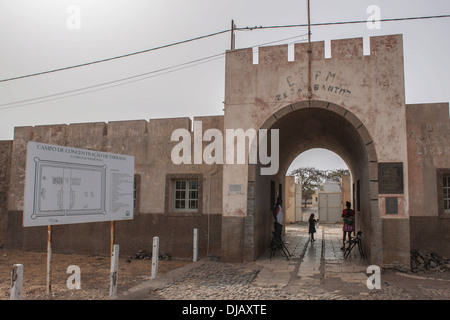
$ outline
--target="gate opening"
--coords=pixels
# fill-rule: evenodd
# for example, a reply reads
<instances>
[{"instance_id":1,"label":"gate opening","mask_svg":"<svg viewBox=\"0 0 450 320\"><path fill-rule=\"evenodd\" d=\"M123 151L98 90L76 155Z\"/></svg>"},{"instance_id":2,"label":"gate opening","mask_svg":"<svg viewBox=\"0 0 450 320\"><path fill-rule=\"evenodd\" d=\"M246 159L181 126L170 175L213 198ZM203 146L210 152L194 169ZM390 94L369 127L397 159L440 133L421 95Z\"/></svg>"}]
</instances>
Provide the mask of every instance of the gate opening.
<instances>
[{"instance_id":1,"label":"gate opening","mask_svg":"<svg viewBox=\"0 0 450 320\"><path fill-rule=\"evenodd\" d=\"M279 172L273 175L259 175L261 165L255 165L254 183L249 182L249 188L253 189L254 199L252 203L252 210L249 214L254 222L254 234L255 256L261 255L270 243L272 223L270 212L276 198L281 196L286 207L286 176L292 163L297 156L308 150L315 149L326 149L338 155L346 165L350 173L352 189L350 193L350 201L356 213L356 230L363 231L365 247L364 249L370 260L371 247L379 246L376 237L372 238L371 232L373 229L375 220L371 219L372 201L377 200L377 183L372 183L370 177L374 175L374 169L377 165L376 155L372 140L365 127L356 117L347 110L339 106L319 101L307 101L287 106L280 112L284 116L276 117L276 121L269 119L263 124L262 128L279 130Z\"/></svg>"},{"instance_id":2,"label":"gate opening","mask_svg":"<svg viewBox=\"0 0 450 320\"><path fill-rule=\"evenodd\" d=\"M334 223L343 221L341 215L347 200L353 204L352 194L351 179L350 173L346 164L339 155L326 149L316 148L305 151L296 157L287 170L285 186L286 190L284 199L285 205L286 223L306 222L309 218L310 214L314 214L315 219L319 219L321 223Z\"/></svg>"}]
</instances>

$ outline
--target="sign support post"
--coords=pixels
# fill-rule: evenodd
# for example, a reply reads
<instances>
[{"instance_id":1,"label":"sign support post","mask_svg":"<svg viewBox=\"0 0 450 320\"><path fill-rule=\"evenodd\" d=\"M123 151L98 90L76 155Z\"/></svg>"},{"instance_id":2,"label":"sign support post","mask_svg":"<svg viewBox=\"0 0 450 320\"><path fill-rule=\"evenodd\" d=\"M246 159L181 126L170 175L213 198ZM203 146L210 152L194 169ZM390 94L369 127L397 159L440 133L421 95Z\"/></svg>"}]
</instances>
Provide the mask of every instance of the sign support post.
<instances>
[{"instance_id":1,"label":"sign support post","mask_svg":"<svg viewBox=\"0 0 450 320\"><path fill-rule=\"evenodd\" d=\"M111 256L112 256L114 248L115 242L115 221L113 220L111 220L111 238L110 236L111 240Z\"/></svg>"},{"instance_id":2,"label":"sign support post","mask_svg":"<svg viewBox=\"0 0 450 320\"><path fill-rule=\"evenodd\" d=\"M52 226L48 224L47 247L47 287L46 291L49 298L50 299L52 299L52 248Z\"/></svg>"}]
</instances>

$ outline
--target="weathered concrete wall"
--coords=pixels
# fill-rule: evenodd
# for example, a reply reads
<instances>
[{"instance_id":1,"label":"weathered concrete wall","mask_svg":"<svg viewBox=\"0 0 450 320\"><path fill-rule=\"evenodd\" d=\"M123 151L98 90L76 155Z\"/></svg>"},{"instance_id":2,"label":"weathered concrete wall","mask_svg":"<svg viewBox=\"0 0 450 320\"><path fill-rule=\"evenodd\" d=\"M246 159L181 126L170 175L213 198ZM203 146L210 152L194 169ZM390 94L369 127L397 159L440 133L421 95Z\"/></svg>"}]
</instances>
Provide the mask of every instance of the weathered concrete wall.
<instances>
[{"instance_id":1,"label":"weathered concrete wall","mask_svg":"<svg viewBox=\"0 0 450 320\"><path fill-rule=\"evenodd\" d=\"M285 195L285 207L286 223L294 223L295 221L295 209L296 205L295 200L296 202L295 195L295 177L293 176L286 176L285 189L286 190Z\"/></svg>"},{"instance_id":2,"label":"weathered concrete wall","mask_svg":"<svg viewBox=\"0 0 450 320\"><path fill-rule=\"evenodd\" d=\"M409 194L410 208L411 248L426 250L450 257L450 232L450 213L444 212L443 193L443 174L450 174L450 134L449 103L434 103L432 104L421 104L407 105L406 110L408 137L408 155L409 161L408 172L410 184Z\"/></svg>"},{"instance_id":3,"label":"weathered concrete wall","mask_svg":"<svg viewBox=\"0 0 450 320\"><path fill-rule=\"evenodd\" d=\"M185 164L175 165L171 159L171 150L179 141L171 141L171 134L176 129L186 129L191 132L191 120L187 118L174 118L128 121L121 121L106 123L86 123L15 128L12 156L11 174L16 177L10 184L8 196L8 246L27 249L45 249L45 241L46 233L38 228L22 228L22 213L24 201L25 168L27 141L34 141L135 156L135 176L139 182L137 193L139 201L132 221L121 221L116 223L116 237L121 243L121 252L130 252L151 247L152 236L160 236L160 248L165 248L173 255L188 257L192 256L192 250L185 249L192 241L193 228L199 228L201 253L206 254L205 249L209 248L208 254L220 256L222 197L222 164L207 165ZM91 224L56 226L55 233L55 250L78 252L107 253L109 249L109 223L92 223ZM205 190L200 196L199 211L194 213L182 213L171 210L170 182L177 177L182 178L196 177L200 179L200 191ZM202 132L212 127L223 131L223 116L217 116L193 118L202 122ZM207 143L203 143L202 150Z\"/></svg>"},{"instance_id":4,"label":"weathered concrete wall","mask_svg":"<svg viewBox=\"0 0 450 320\"><path fill-rule=\"evenodd\" d=\"M364 235L371 244L371 258L373 263L382 263L383 257L382 247L383 225L382 220L386 217L378 199L386 196L375 191L378 189L377 163L390 162L401 162L406 173L408 166L406 143L406 129L402 35L397 35L374 37L370 39L370 55L363 55L363 38L331 41L331 59L324 58L324 42L312 42L311 80L312 96L308 103L308 44L295 44L295 61L288 61L287 56L288 46L275 46L259 48L258 64L253 64L253 53L251 48L227 52L226 69L225 110L224 129L272 128L280 121L298 109L310 107L328 109L349 121L359 133L362 141L366 144L370 144L371 151L363 151L359 158L365 157L364 163L353 157L354 166L353 179L361 179L361 212ZM224 195L223 217L247 217L246 207L247 193L230 196L225 192L229 184L242 184L247 191L248 166L224 165ZM404 214L395 218L409 221L408 176L404 174L404 189L399 206ZM281 159L280 170L284 171L301 149ZM400 234L409 237L409 230L402 230ZM310 147L315 147L321 142L319 136L316 144L312 143ZM223 219L223 235L228 226ZM339 146L335 144L327 147L332 150ZM230 254L229 258L235 260L239 258Z\"/></svg>"},{"instance_id":5,"label":"weathered concrete wall","mask_svg":"<svg viewBox=\"0 0 450 320\"><path fill-rule=\"evenodd\" d=\"M346 202L348 201L352 203L353 205L352 188L351 183L351 179L350 175L343 175L342 178L341 188L342 196L342 208L345 208L346 206Z\"/></svg>"},{"instance_id":6,"label":"weathered concrete wall","mask_svg":"<svg viewBox=\"0 0 450 320\"><path fill-rule=\"evenodd\" d=\"M342 112L350 111L362 122L375 142L376 153L380 162L390 162L401 161L407 164L406 139L406 127L404 105L403 54L402 35L371 37L371 55L363 56L362 38L354 39L336 40L331 42L331 59L324 59L324 42L312 43L312 99L330 102L344 108ZM295 61L287 61L287 46L259 47L259 62L256 66L252 63L253 55L251 48L227 52L226 71L225 128L260 128L264 122L275 114L273 122L284 115L275 113L285 106L307 99L307 44L302 43L295 46ZM224 215L242 215L240 201L235 201L240 204L224 208ZM224 184L238 176L247 177L240 172L246 168L234 168L235 174L231 174Z\"/></svg>"},{"instance_id":7,"label":"weathered concrete wall","mask_svg":"<svg viewBox=\"0 0 450 320\"><path fill-rule=\"evenodd\" d=\"M5 247L6 237L7 215L7 195L9 187L10 177L11 156L12 150L12 141L0 141L0 248Z\"/></svg>"},{"instance_id":8,"label":"weathered concrete wall","mask_svg":"<svg viewBox=\"0 0 450 320\"><path fill-rule=\"evenodd\" d=\"M208 217L204 215L200 217L172 217L162 214L147 213L135 216L133 220L125 221L115 221L115 227L116 243L120 245L121 254L130 255L141 250L152 251L153 236L160 237L160 253L166 252L177 258L192 259L193 229L198 227L199 233L199 257L210 256L220 257L221 247L221 215L213 214ZM53 251L61 253L101 254L106 255L110 253L110 224L106 222L64 225L53 226ZM22 211L8 211L7 247L19 249L45 251L47 244L47 227L22 228Z\"/></svg>"}]
</instances>

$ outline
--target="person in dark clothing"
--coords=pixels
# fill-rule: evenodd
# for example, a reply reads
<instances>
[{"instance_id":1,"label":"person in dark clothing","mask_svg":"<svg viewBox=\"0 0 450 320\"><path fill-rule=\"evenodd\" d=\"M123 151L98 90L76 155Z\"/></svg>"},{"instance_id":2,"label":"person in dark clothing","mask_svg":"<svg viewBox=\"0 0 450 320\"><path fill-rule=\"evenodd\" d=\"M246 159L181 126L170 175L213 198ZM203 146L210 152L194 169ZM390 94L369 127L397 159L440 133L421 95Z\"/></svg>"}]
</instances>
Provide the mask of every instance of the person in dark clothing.
<instances>
[{"instance_id":1,"label":"person in dark clothing","mask_svg":"<svg viewBox=\"0 0 450 320\"><path fill-rule=\"evenodd\" d=\"M282 241L282 231L284 219L284 213L282 207L282 199L283 198L279 197L275 206L272 212L274 220L274 231L275 231L274 235L277 243L280 244Z\"/></svg>"},{"instance_id":2,"label":"person in dark clothing","mask_svg":"<svg viewBox=\"0 0 450 320\"><path fill-rule=\"evenodd\" d=\"M316 230L315 226L318 220L315 220L314 218L314 214L311 214L309 220L309 231L311 243L315 241L314 236L314 232L315 234Z\"/></svg>"}]
</instances>

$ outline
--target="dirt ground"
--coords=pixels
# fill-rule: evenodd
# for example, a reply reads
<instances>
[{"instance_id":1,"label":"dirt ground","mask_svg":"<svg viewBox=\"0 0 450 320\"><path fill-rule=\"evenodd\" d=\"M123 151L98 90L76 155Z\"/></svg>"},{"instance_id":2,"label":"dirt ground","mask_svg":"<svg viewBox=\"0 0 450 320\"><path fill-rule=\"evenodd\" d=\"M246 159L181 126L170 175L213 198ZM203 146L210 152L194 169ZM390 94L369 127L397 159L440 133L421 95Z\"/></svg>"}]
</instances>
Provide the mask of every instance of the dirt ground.
<instances>
[{"instance_id":1,"label":"dirt ground","mask_svg":"<svg viewBox=\"0 0 450 320\"><path fill-rule=\"evenodd\" d=\"M70 254L61 254L53 253L52 258L52 300L109 300L110 280L110 256L94 256ZM47 253L27 251L0 249L0 300L10 300L11 272L14 264L24 264L23 287L23 300L50 300L46 292ZM134 259L126 261L130 257L126 256L119 258L118 291L126 290L151 277L152 260L138 260ZM158 276L191 263L190 261L170 259L172 260L160 260L158 266ZM72 273L67 273L67 269L71 264L80 267L81 281L81 289L68 289L67 282Z\"/></svg>"}]
</instances>

